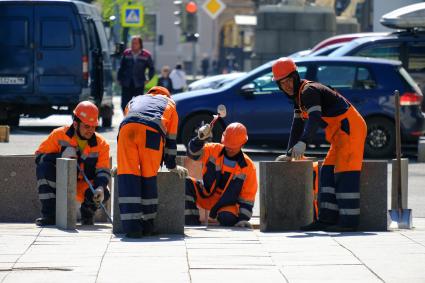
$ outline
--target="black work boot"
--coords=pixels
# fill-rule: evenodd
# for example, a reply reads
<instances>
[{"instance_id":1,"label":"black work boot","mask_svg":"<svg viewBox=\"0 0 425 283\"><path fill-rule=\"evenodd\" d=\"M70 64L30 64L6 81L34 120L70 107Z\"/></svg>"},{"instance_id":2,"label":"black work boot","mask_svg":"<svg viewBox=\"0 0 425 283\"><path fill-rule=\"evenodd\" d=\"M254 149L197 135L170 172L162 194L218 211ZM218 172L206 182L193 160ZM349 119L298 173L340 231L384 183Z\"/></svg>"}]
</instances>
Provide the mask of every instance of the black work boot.
<instances>
[{"instance_id":1,"label":"black work boot","mask_svg":"<svg viewBox=\"0 0 425 283\"><path fill-rule=\"evenodd\" d=\"M87 203L85 200L81 205L80 209L81 215L81 224L84 225L94 225L94 218L97 207L93 204L95 203Z\"/></svg>"},{"instance_id":2,"label":"black work boot","mask_svg":"<svg viewBox=\"0 0 425 283\"><path fill-rule=\"evenodd\" d=\"M324 231L329 232L353 232L357 231L358 228L356 227L352 227L336 225L332 225L325 228Z\"/></svg>"},{"instance_id":3,"label":"black work boot","mask_svg":"<svg viewBox=\"0 0 425 283\"><path fill-rule=\"evenodd\" d=\"M38 218L35 220L35 224L38 226L42 227L44 226L55 225L55 217L53 216L45 216Z\"/></svg>"},{"instance_id":4,"label":"black work boot","mask_svg":"<svg viewBox=\"0 0 425 283\"><path fill-rule=\"evenodd\" d=\"M134 231L132 232L128 232L125 236L125 237L130 238L141 238L145 235L144 234L142 231Z\"/></svg>"},{"instance_id":5,"label":"black work boot","mask_svg":"<svg viewBox=\"0 0 425 283\"><path fill-rule=\"evenodd\" d=\"M157 235L159 234L155 231L155 227L152 220L147 220L149 221L142 221L143 233L144 236L152 236Z\"/></svg>"},{"instance_id":6,"label":"black work boot","mask_svg":"<svg viewBox=\"0 0 425 283\"><path fill-rule=\"evenodd\" d=\"M319 221L315 221L307 225L300 227L300 230L305 231L325 231L325 230L329 225L333 225L317 220Z\"/></svg>"}]
</instances>

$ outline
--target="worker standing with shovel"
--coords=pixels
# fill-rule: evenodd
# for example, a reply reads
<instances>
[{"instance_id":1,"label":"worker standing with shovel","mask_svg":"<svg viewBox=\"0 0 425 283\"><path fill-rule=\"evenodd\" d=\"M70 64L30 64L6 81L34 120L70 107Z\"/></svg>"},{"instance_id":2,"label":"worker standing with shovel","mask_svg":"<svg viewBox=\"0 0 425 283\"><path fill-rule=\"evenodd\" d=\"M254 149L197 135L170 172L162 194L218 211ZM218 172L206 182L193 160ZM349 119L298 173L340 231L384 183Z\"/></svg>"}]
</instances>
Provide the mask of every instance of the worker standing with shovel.
<instances>
[{"instance_id":1,"label":"worker standing with shovel","mask_svg":"<svg viewBox=\"0 0 425 283\"><path fill-rule=\"evenodd\" d=\"M278 86L290 99L294 100L294 114L287 154L278 157L277 161L288 161L302 159L307 145L312 141L319 127L325 128L326 138L331 145L322 166L320 174L319 207L319 219L308 225L300 228L301 230L310 231L320 230L336 232L356 231L359 223L360 209L360 176L362 165L365 139L367 132L366 122L351 103L334 90L319 83L300 79L296 65L291 58L280 58L272 66L273 76Z\"/></svg>"}]
</instances>

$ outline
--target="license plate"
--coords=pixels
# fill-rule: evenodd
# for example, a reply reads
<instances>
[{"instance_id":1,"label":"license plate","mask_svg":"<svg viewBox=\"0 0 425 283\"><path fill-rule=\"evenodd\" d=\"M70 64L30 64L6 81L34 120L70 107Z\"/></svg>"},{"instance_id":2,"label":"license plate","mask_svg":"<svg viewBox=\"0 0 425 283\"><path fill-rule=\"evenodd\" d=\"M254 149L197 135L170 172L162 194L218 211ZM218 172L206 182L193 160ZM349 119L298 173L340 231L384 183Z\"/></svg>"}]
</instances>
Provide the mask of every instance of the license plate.
<instances>
[{"instance_id":1,"label":"license plate","mask_svg":"<svg viewBox=\"0 0 425 283\"><path fill-rule=\"evenodd\" d=\"M25 85L25 77L0 77L0 84L3 85Z\"/></svg>"}]
</instances>

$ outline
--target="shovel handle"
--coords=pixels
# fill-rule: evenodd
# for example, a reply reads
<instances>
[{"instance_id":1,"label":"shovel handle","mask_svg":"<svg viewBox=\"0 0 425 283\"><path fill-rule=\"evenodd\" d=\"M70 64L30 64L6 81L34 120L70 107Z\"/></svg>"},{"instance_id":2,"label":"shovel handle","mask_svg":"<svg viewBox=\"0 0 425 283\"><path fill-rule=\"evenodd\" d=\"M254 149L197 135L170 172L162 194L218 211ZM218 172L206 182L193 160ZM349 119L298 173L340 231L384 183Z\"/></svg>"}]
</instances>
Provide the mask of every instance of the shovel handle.
<instances>
[{"instance_id":1,"label":"shovel handle","mask_svg":"<svg viewBox=\"0 0 425 283\"><path fill-rule=\"evenodd\" d=\"M402 210L402 198L401 177L401 143L400 122L400 94L398 90L394 90L395 102L395 115L396 137L396 162L397 166L396 177L396 181L398 197L398 209Z\"/></svg>"}]
</instances>

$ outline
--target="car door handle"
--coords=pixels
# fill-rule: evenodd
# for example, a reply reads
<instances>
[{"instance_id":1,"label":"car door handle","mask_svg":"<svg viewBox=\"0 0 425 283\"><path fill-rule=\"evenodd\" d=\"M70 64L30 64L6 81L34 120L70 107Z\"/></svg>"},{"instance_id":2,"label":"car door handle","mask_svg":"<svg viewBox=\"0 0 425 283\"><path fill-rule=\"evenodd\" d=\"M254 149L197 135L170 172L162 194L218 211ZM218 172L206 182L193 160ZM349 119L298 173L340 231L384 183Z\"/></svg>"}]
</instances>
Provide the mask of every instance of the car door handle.
<instances>
[{"instance_id":1,"label":"car door handle","mask_svg":"<svg viewBox=\"0 0 425 283\"><path fill-rule=\"evenodd\" d=\"M43 53L41 52L37 52L37 56L36 54L37 60L42 60L43 58Z\"/></svg>"}]
</instances>

